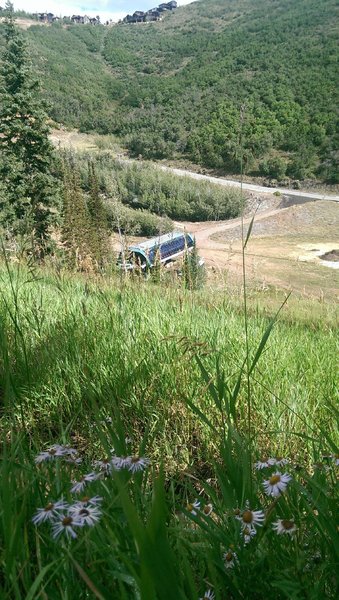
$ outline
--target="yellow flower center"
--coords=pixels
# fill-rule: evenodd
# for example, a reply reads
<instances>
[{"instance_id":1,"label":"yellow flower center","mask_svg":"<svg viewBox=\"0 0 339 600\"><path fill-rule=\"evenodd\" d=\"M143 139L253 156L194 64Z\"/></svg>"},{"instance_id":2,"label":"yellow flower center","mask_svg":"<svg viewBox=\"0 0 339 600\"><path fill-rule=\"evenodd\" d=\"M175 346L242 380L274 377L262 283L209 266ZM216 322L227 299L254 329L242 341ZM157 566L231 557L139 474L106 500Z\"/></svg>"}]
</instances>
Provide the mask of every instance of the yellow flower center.
<instances>
[{"instance_id":1,"label":"yellow flower center","mask_svg":"<svg viewBox=\"0 0 339 600\"><path fill-rule=\"evenodd\" d=\"M48 503L48 504L44 509L45 512L47 512L53 509L54 508L54 504L52 503Z\"/></svg>"},{"instance_id":2,"label":"yellow flower center","mask_svg":"<svg viewBox=\"0 0 339 600\"><path fill-rule=\"evenodd\" d=\"M281 522L284 529L289 530L293 528L294 526L294 522L289 520L282 520Z\"/></svg>"},{"instance_id":3,"label":"yellow flower center","mask_svg":"<svg viewBox=\"0 0 339 600\"><path fill-rule=\"evenodd\" d=\"M188 503L187 506L187 511L191 512L193 509L194 508L192 504Z\"/></svg>"},{"instance_id":4,"label":"yellow flower center","mask_svg":"<svg viewBox=\"0 0 339 600\"><path fill-rule=\"evenodd\" d=\"M209 515L212 510L212 509L211 505L205 505L203 509L204 514Z\"/></svg>"},{"instance_id":5,"label":"yellow flower center","mask_svg":"<svg viewBox=\"0 0 339 600\"><path fill-rule=\"evenodd\" d=\"M65 526L69 526L71 525L73 520L72 517L68 516L69 517L65 517L62 521L62 525Z\"/></svg>"},{"instance_id":6,"label":"yellow flower center","mask_svg":"<svg viewBox=\"0 0 339 600\"><path fill-rule=\"evenodd\" d=\"M79 512L80 515L83 516L88 516L90 514L88 510L84 508L85 509L81 509Z\"/></svg>"},{"instance_id":7,"label":"yellow flower center","mask_svg":"<svg viewBox=\"0 0 339 600\"><path fill-rule=\"evenodd\" d=\"M244 523L252 523L253 519L253 515L252 511L248 510L245 510L242 515L242 519Z\"/></svg>"},{"instance_id":8,"label":"yellow flower center","mask_svg":"<svg viewBox=\"0 0 339 600\"><path fill-rule=\"evenodd\" d=\"M55 455L56 453L56 449L49 449L48 452L50 455Z\"/></svg>"},{"instance_id":9,"label":"yellow flower center","mask_svg":"<svg viewBox=\"0 0 339 600\"><path fill-rule=\"evenodd\" d=\"M228 562L232 561L233 557L233 554L230 552L229 552L225 554L225 560Z\"/></svg>"},{"instance_id":10,"label":"yellow flower center","mask_svg":"<svg viewBox=\"0 0 339 600\"><path fill-rule=\"evenodd\" d=\"M81 500L81 502L85 503L89 503L87 502L91 499L87 496L84 496Z\"/></svg>"},{"instance_id":11,"label":"yellow flower center","mask_svg":"<svg viewBox=\"0 0 339 600\"><path fill-rule=\"evenodd\" d=\"M276 475L271 476L269 480L270 485L274 485L278 483L281 479L280 475L276 474Z\"/></svg>"},{"instance_id":12,"label":"yellow flower center","mask_svg":"<svg viewBox=\"0 0 339 600\"><path fill-rule=\"evenodd\" d=\"M135 464L135 463L139 462L140 458L139 456L135 456L131 458L131 463Z\"/></svg>"}]
</instances>

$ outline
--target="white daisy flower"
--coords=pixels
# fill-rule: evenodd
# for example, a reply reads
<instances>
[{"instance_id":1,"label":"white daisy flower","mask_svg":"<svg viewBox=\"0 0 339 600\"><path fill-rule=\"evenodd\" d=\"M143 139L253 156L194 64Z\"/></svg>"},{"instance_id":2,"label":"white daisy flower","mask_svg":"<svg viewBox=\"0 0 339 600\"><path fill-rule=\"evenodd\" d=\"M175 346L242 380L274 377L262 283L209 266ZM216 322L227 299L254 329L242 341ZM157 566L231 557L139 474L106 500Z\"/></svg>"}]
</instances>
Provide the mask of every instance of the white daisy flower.
<instances>
[{"instance_id":1,"label":"white daisy flower","mask_svg":"<svg viewBox=\"0 0 339 600\"><path fill-rule=\"evenodd\" d=\"M202 511L205 516L209 516L212 513L213 509L213 505L209 503L210 504L206 504L203 508Z\"/></svg>"},{"instance_id":2,"label":"white daisy flower","mask_svg":"<svg viewBox=\"0 0 339 600\"><path fill-rule=\"evenodd\" d=\"M93 462L93 466L101 471L107 473L105 474L110 474L112 471L112 458L108 458L101 460L97 460Z\"/></svg>"},{"instance_id":3,"label":"white daisy flower","mask_svg":"<svg viewBox=\"0 0 339 600\"><path fill-rule=\"evenodd\" d=\"M203 597L199 598L199 600L213 600L215 599L215 595L210 589L206 591Z\"/></svg>"},{"instance_id":4,"label":"white daisy flower","mask_svg":"<svg viewBox=\"0 0 339 600\"><path fill-rule=\"evenodd\" d=\"M142 471L149 465L150 461L151 460L145 457L135 456L131 456L133 457L128 457L129 462L128 465L128 470L133 473L137 472Z\"/></svg>"},{"instance_id":5,"label":"white daisy flower","mask_svg":"<svg viewBox=\"0 0 339 600\"><path fill-rule=\"evenodd\" d=\"M230 548L229 549L225 554L224 552L223 558L225 566L226 569L230 569L235 567L236 563L239 563L238 558L236 553Z\"/></svg>"},{"instance_id":6,"label":"white daisy flower","mask_svg":"<svg viewBox=\"0 0 339 600\"><path fill-rule=\"evenodd\" d=\"M256 534L257 532L255 528L254 527L252 528L247 526L242 529L242 533L245 546L246 545L249 543Z\"/></svg>"},{"instance_id":7,"label":"white daisy flower","mask_svg":"<svg viewBox=\"0 0 339 600\"><path fill-rule=\"evenodd\" d=\"M99 496L90 497L88 496L83 496L81 499L77 500L77 502L72 506L76 506L85 507L88 505L96 506L101 504L103 498Z\"/></svg>"},{"instance_id":8,"label":"white daisy flower","mask_svg":"<svg viewBox=\"0 0 339 600\"><path fill-rule=\"evenodd\" d=\"M60 516L60 512L58 511L62 511L68 507L68 503L63 501L64 500L60 500L56 502L51 502L47 504L45 508L39 508L34 516L33 515L32 521L35 525L39 525L44 522L48 521L52 521L56 518Z\"/></svg>"},{"instance_id":9,"label":"white daisy flower","mask_svg":"<svg viewBox=\"0 0 339 600\"><path fill-rule=\"evenodd\" d=\"M289 459L281 457L277 457L275 460L275 465L279 467L280 467L284 466L289 463Z\"/></svg>"},{"instance_id":10,"label":"white daisy flower","mask_svg":"<svg viewBox=\"0 0 339 600\"><path fill-rule=\"evenodd\" d=\"M52 528L52 534L54 539L60 536L60 534L65 534L67 538L76 538L77 534L74 529L76 527L83 527L83 522L78 519L74 518L68 514L67 516L63 515L57 522L55 522Z\"/></svg>"},{"instance_id":11,"label":"white daisy flower","mask_svg":"<svg viewBox=\"0 0 339 600\"><path fill-rule=\"evenodd\" d=\"M254 466L256 470L261 470L265 468L267 468L273 464L275 464L271 462L275 460L275 459L265 457L265 458L254 463Z\"/></svg>"},{"instance_id":12,"label":"white daisy flower","mask_svg":"<svg viewBox=\"0 0 339 600\"><path fill-rule=\"evenodd\" d=\"M186 506L186 510L192 514L194 516L196 516L198 511L200 510L200 502L197 500L196 499L194 503L188 503Z\"/></svg>"},{"instance_id":13,"label":"white daisy flower","mask_svg":"<svg viewBox=\"0 0 339 600\"><path fill-rule=\"evenodd\" d=\"M263 486L266 494L270 496L276 497L280 496L280 494L285 492L289 482L292 478L288 473L283 474L279 472L275 472L277 473L273 473L271 477L263 482Z\"/></svg>"},{"instance_id":14,"label":"white daisy flower","mask_svg":"<svg viewBox=\"0 0 339 600\"><path fill-rule=\"evenodd\" d=\"M130 463L129 461L129 457L123 457L113 456L111 460L111 464L113 469L116 470L120 470L120 469L128 467Z\"/></svg>"},{"instance_id":15,"label":"white daisy flower","mask_svg":"<svg viewBox=\"0 0 339 600\"><path fill-rule=\"evenodd\" d=\"M93 526L100 520L102 513L98 506L90 506L89 504L85 506L80 506L76 504L71 506L69 510L69 514L77 521L84 525Z\"/></svg>"},{"instance_id":16,"label":"white daisy flower","mask_svg":"<svg viewBox=\"0 0 339 600\"><path fill-rule=\"evenodd\" d=\"M256 528L258 526L262 526L265 518L265 513L261 510L253 511L247 508L245 510L235 515L235 518L241 522L241 526L243 530L247 528L251 530Z\"/></svg>"},{"instance_id":17,"label":"white daisy flower","mask_svg":"<svg viewBox=\"0 0 339 600\"><path fill-rule=\"evenodd\" d=\"M89 481L90 482L97 480L99 477L97 473L92 472L90 473L85 475L78 481L72 481L73 485L71 489L71 493L79 493L83 491Z\"/></svg>"},{"instance_id":18,"label":"white daisy flower","mask_svg":"<svg viewBox=\"0 0 339 600\"><path fill-rule=\"evenodd\" d=\"M43 451L36 456L35 461L36 464L39 464L43 462L52 460L56 458L56 457L60 457L65 455L65 450L63 446L57 445L53 445L45 451Z\"/></svg>"},{"instance_id":19,"label":"white daisy flower","mask_svg":"<svg viewBox=\"0 0 339 600\"><path fill-rule=\"evenodd\" d=\"M273 523L272 527L277 533L278 534L283 534L292 535L296 532L297 528L294 522L290 520L278 519L277 522Z\"/></svg>"}]
</instances>

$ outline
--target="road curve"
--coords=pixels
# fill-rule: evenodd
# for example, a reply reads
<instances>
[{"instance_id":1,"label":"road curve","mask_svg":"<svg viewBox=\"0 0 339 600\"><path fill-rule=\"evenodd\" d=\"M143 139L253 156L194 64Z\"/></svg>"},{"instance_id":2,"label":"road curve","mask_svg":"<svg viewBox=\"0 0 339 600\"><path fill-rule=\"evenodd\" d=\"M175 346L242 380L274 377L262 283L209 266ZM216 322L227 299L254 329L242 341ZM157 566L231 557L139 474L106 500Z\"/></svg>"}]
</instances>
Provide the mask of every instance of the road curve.
<instances>
[{"instance_id":1,"label":"road curve","mask_svg":"<svg viewBox=\"0 0 339 600\"><path fill-rule=\"evenodd\" d=\"M245 183L241 184L241 182L222 178L199 174L191 171L169 167L162 165L156 165L163 170L168 171L180 176L186 176L200 180L205 180L223 186L241 187L245 190L261 193L271 193L279 192L280 194L305 198L312 200L323 200L339 202L339 196L335 195L305 192L305 191L276 187L268 187Z\"/></svg>"}]
</instances>

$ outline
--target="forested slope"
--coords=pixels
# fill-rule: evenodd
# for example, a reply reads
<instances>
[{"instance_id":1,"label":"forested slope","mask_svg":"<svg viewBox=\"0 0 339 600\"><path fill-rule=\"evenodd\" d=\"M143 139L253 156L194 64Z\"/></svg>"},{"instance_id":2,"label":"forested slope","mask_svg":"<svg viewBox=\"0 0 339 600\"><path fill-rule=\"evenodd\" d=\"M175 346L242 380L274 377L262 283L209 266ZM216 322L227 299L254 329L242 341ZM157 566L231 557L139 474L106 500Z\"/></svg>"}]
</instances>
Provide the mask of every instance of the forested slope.
<instances>
[{"instance_id":1,"label":"forested slope","mask_svg":"<svg viewBox=\"0 0 339 600\"><path fill-rule=\"evenodd\" d=\"M241 158L246 172L281 179L286 176L302 179L314 176L329 182L339 181L336 166L336 143L338 95L336 91L338 54L336 22L336 0L201 0L166 15L162 22L132 25L119 24L111 28L83 26L32 27L25 33L30 43L32 58L41 74L45 97L50 101L50 114L55 120L84 131L112 132L120 136L132 155L148 158L170 158L185 157L204 166L223 169L227 172L239 173Z\"/></svg>"},{"instance_id":2,"label":"forested slope","mask_svg":"<svg viewBox=\"0 0 339 600\"><path fill-rule=\"evenodd\" d=\"M22 32L28 42L31 60L39 75L42 87L42 93L49 105L49 114L57 122L83 130L95 130L101 133L107 133L110 129L110 118L115 109L114 92L114 80L101 55L101 49L106 31L105 27L77 26L70 26L64 29L61 25L53 24L53 26L34 25L27 30ZM3 27L0 27L0 46L3 41Z\"/></svg>"},{"instance_id":3,"label":"forested slope","mask_svg":"<svg viewBox=\"0 0 339 600\"><path fill-rule=\"evenodd\" d=\"M245 105L244 123L245 165L248 171L255 170L275 176L283 176L286 170L291 176L301 178L316 172L329 176L334 157L333 151L336 122L335 108L336 62L335 0L256 0L205 0L187 6L168 16L163 22L139 27L114 27L105 38L105 58L111 64L123 90L120 113L116 131L127 136L132 152L154 157L173 156L177 153L184 153L197 162L213 167L225 166L230 170L239 171L240 106Z\"/></svg>"}]
</instances>

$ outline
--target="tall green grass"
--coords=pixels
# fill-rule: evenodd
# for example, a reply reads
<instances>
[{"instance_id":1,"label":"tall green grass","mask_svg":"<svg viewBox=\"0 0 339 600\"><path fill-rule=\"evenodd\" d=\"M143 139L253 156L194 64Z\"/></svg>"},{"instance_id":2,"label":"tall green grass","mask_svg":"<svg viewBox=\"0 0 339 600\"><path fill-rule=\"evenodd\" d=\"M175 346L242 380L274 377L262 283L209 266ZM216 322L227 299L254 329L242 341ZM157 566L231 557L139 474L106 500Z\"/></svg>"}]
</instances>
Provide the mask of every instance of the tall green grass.
<instances>
[{"instance_id":1,"label":"tall green grass","mask_svg":"<svg viewBox=\"0 0 339 600\"><path fill-rule=\"evenodd\" d=\"M335 598L335 568L338 552L335 524L335 479L337 375L336 370L337 333L334 308L331 317L326 306L326 321L291 323L281 311L275 323L259 310L248 311L248 353L245 342L243 320L237 300L209 290L193 294L178 287L160 287L151 283L84 279L9 263L1 266L0 293L0 380L2 447L0 490L1 495L0 516L2 597L10 599L136 598L147 599L201 598L209 588L217 598ZM71 482L94 470L93 461L114 455L149 456L151 465L136 475L124 469L88 484L85 494L102 497L102 518L95 527L82 527L76 540L53 539L47 523L35 528L31 520L37 509L61 498L73 503L76 495L70 493ZM278 498L266 497L262 484L277 468L257 472L249 466L264 455L288 457L290 464L283 468L293 477L285 493ZM265 521L249 544L244 544L235 511L246 511L247 501L252 510L264 510ZM75 446L82 464L67 463L63 457L36 466L34 456L54 443ZM271 526L279 519L293 519L297 528L295 535L277 535ZM246 360L250 366L251 406L251 445L248 439ZM201 506L193 515L190 506L197 499Z\"/></svg>"}]
</instances>

